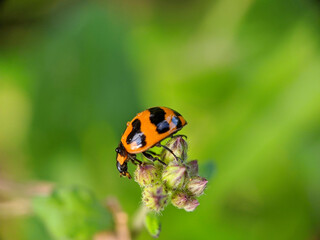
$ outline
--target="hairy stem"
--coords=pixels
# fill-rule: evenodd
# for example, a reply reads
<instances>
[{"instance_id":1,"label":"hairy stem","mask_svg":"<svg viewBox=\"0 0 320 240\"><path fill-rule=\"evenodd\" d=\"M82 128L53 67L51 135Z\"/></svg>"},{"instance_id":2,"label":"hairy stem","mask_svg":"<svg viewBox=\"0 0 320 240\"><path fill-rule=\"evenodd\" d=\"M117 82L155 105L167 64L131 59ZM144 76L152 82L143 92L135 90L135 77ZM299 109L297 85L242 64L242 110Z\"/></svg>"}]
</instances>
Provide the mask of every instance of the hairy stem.
<instances>
[{"instance_id":1,"label":"hairy stem","mask_svg":"<svg viewBox=\"0 0 320 240\"><path fill-rule=\"evenodd\" d=\"M144 223L146 215L151 211L149 210L142 204L134 215L133 217L132 228L132 238L134 239L138 238L137 237L141 232L144 228Z\"/></svg>"}]
</instances>

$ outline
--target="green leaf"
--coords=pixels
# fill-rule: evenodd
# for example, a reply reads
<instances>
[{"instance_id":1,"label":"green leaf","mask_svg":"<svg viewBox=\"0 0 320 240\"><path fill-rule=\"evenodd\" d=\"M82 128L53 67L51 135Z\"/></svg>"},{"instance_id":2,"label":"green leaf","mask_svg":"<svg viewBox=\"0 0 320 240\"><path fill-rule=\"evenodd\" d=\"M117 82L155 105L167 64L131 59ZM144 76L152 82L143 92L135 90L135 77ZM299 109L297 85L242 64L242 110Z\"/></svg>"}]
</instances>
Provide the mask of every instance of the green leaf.
<instances>
[{"instance_id":1,"label":"green leaf","mask_svg":"<svg viewBox=\"0 0 320 240\"><path fill-rule=\"evenodd\" d=\"M145 225L150 235L155 238L158 238L159 235L161 230L161 224L159 218L159 217L156 213L152 212L150 212L146 215L145 220Z\"/></svg>"},{"instance_id":2,"label":"green leaf","mask_svg":"<svg viewBox=\"0 0 320 240\"><path fill-rule=\"evenodd\" d=\"M100 231L109 230L113 227L112 217L110 212L98 202L92 193L86 189L80 188L57 188L50 196L42 197L37 197L33 199L33 208L36 215L40 218L47 229L54 239L65 239L84 240L91 239L94 234Z\"/></svg>"}]
</instances>

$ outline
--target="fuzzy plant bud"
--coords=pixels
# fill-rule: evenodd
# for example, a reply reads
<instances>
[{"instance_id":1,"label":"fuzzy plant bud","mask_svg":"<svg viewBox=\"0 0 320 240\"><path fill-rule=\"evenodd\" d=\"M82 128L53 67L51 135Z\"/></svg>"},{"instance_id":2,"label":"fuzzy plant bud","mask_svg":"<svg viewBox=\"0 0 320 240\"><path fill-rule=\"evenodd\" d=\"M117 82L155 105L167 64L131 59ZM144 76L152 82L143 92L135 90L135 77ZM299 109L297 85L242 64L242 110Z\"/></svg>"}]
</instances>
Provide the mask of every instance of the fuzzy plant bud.
<instances>
[{"instance_id":1,"label":"fuzzy plant bud","mask_svg":"<svg viewBox=\"0 0 320 240\"><path fill-rule=\"evenodd\" d=\"M145 206L151 210L158 212L159 212L164 209L168 202L168 194L163 186L164 185L157 184L155 185L150 185L144 188L142 200Z\"/></svg>"},{"instance_id":2,"label":"fuzzy plant bud","mask_svg":"<svg viewBox=\"0 0 320 240\"><path fill-rule=\"evenodd\" d=\"M179 192L175 194L174 194L171 199L172 204L178 208L182 209L186 209L184 210L190 212L194 210L199 205L199 203L194 197L190 197L187 193L183 192Z\"/></svg>"},{"instance_id":3,"label":"fuzzy plant bud","mask_svg":"<svg viewBox=\"0 0 320 240\"><path fill-rule=\"evenodd\" d=\"M200 203L199 204L198 200L192 197L190 197L186 203L185 207L184 208L185 211L190 212L194 211Z\"/></svg>"},{"instance_id":4,"label":"fuzzy plant bud","mask_svg":"<svg viewBox=\"0 0 320 240\"><path fill-rule=\"evenodd\" d=\"M190 161L186 164L188 173L189 175L189 177L193 177L198 176L198 162L197 160L194 160Z\"/></svg>"},{"instance_id":5,"label":"fuzzy plant bud","mask_svg":"<svg viewBox=\"0 0 320 240\"><path fill-rule=\"evenodd\" d=\"M188 199L188 195L186 193L182 192L178 192L174 194L171 199L171 203L176 207L181 209L182 207L183 209Z\"/></svg>"},{"instance_id":6,"label":"fuzzy plant bud","mask_svg":"<svg viewBox=\"0 0 320 240\"><path fill-rule=\"evenodd\" d=\"M134 176L135 176L135 181L142 187L144 187L148 185L158 183L160 180L160 173L158 169L155 165L147 164L141 164L137 166Z\"/></svg>"},{"instance_id":7,"label":"fuzzy plant bud","mask_svg":"<svg viewBox=\"0 0 320 240\"><path fill-rule=\"evenodd\" d=\"M187 154L188 146L186 140L181 136L174 136L176 137L172 137L166 144L167 147L172 150L172 151L175 155L177 157L183 161L187 159ZM163 149L161 154L162 158L165 163L169 163L174 160L176 160L172 153L165 149Z\"/></svg>"},{"instance_id":8,"label":"fuzzy plant bud","mask_svg":"<svg viewBox=\"0 0 320 240\"><path fill-rule=\"evenodd\" d=\"M201 177L192 177L188 182L186 186L187 191L192 195L195 196L201 196L199 195L203 194L204 190L205 189L208 182L205 178Z\"/></svg>"},{"instance_id":9,"label":"fuzzy plant bud","mask_svg":"<svg viewBox=\"0 0 320 240\"><path fill-rule=\"evenodd\" d=\"M170 189L172 190L181 189L184 185L187 173L187 170L185 166L181 164L174 160L175 161L170 162L170 163L164 170L162 176L162 180L165 185Z\"/></svg>"}]
</instances>

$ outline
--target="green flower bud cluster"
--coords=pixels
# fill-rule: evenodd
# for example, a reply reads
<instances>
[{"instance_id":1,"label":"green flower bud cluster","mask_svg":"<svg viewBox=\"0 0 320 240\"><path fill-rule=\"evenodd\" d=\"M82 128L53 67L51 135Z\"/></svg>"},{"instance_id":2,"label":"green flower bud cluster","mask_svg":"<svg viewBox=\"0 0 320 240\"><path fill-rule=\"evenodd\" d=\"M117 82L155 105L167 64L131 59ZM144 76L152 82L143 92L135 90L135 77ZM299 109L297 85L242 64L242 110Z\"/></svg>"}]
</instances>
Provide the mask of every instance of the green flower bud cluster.
<instances>
[{"instance_id":1,"label":"green flower bud cluster","mask_svg":"<svg viewBox=\"0 0 320 240\"><path fill-rule=\"evenodd\" d=\"M149 209L158 212L162 211L169 202L178 208L183 209L189 212L194 211L199 204L197 199L204 191L208 182L206 179L198 175L198 165L197 160L194 160L187 162L187 152L188 146L186 141L182 136L178 135L171 138L166 144L166 145L174 154L165 149L159 154L160 160L166 164L162 164L157 161L152 163L143 163L138 166L134 174L135 180L143 189L142 198L143 204Z\"/></svg>"}]
</instances>

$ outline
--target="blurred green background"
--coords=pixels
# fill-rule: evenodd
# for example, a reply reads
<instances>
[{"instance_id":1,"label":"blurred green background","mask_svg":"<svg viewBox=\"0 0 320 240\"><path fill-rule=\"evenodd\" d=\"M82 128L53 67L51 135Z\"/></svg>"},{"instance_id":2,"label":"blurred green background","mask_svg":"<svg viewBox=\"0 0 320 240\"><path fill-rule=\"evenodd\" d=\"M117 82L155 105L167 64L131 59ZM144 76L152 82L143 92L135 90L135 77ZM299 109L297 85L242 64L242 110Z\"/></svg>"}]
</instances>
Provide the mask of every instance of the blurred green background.
<instances>
[{"instance_id":1,"label":"blurred green background","mask_svg":"<svg viewBox=\"0 0 320 240\"><path fill-rule=\"evenodd\" d=\"M198 159L200 164L210 160L216 164L215 175L209 182L206 194L199 199L200 205L195 212L189 213L170 206L162 213L162 232L159 239L320 239L320 22L320 2L315 0L260 1L244 0L187 1L149 0L118 1L36 0L23 1L1 0L0 5L0 177L23 183L33 181L48 181L65 186L79 185L91 189L101 200L110 195L116 196L131 218L141 202L141 190L135 182L120 178L115 166L115 149L128 120L144 109L154 106L168 106L180 112L189 123L181 133L188 135L190 159ZM10 218L0 217L0 240L50 239L40 222L32 216ZM144 232L137 239L149 239L148 233ZM130 164L129 169L133 173L134 166ZM0 201L6 197L0 194Z\"/></svg>"}]
</instances>

